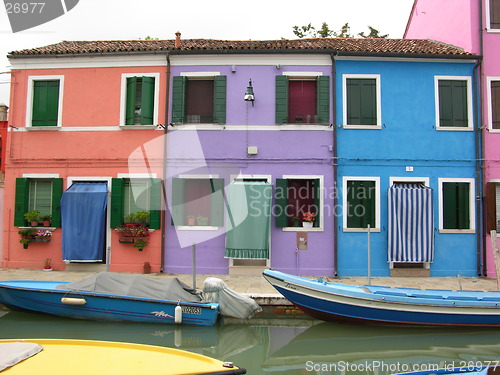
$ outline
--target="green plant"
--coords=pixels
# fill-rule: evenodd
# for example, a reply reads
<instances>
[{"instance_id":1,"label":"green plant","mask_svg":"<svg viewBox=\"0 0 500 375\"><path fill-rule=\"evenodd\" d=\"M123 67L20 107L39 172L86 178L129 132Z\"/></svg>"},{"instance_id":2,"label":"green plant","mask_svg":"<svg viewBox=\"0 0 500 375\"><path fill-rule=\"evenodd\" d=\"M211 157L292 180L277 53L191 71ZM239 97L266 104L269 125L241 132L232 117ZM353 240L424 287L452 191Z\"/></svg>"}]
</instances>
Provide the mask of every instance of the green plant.
<instances>
[{"instance_id":1,"label":"green plant","mask_svg":"<svg viewBox=\"0 0 500 375\"><path fill-rule=\"evenodd\" d=\"M35 235L36 231L36 229L32 228L26 228L28 229L23 229L18 231L18 234L22 236L23 237L31 237Z\"/></svg>"},{"instance_id":2,"label":"green plant","mask_svg":"<svg viewBox=\"0 0 500 375\"><path fill-rule=\"evenodd\" d=\"M51 221L51 215L42 215L40 218L41 221Z\"/></svg>"},{"instance_id":3,"label":"green plant","mask_svg":"<svg viewBox=\"0 0 500 375\"><path fill-rule=\"evenodd\" d=\"M126 215L124 219L124 222L127 223L135 223L136 221L136 217L135 213L131 213L127 215Z\"/></svg>"},{"instance_id":4,"label":"green plant","mask_svg":"<svg viewBox=\"0 0 500 375\"><path fill-rule=\"evenodd\" d=\"M146 224L149 222L150 217L150 213L147 211L140 211L135 213L136 222Z\"/></svg>"},{"instance_id":5,"label":"green plant","mask_svg":"<svg viewBox=\"0 0 500 375\"><path fill-rule=\"evenodd\" d=\"M36 210L31 210L33 211L29 211L24 214L24 218L29 222L33 222L41 220L40 219L40 212Z\"/></svg>"},{"instance_id":6,"label":"green plant","mask_svg":"<svg viewBox=\"0 0 500 375\"><path fill-rule=\"evenodd\" d=\"M20 243L23 244L23 248L26 249L27 249L29 245L32 241L30 238L21 238Z\"/></svg>"},{"instance_id":7,"label":"green plant","mask_svg":"<svg viewBox=\"0 0 500 375\"><path fill-rule=\"evenodd\" d=\"M134 247L135 247L140 251L142 251L144 247L146 247L148 244L148 242L143 240L139 240L134 243Z\"/></svg>"},{"instance_id":8,"label":"green plant","mask_svg":"<svg viewBox=\"0 0 500 375\"><path fill-rule=\"evenodd\" d=\"M197 218L197 224L200 225L207 225L208 223L208 217L207 217L200 215Z\"/></svg>"}]
</instances>

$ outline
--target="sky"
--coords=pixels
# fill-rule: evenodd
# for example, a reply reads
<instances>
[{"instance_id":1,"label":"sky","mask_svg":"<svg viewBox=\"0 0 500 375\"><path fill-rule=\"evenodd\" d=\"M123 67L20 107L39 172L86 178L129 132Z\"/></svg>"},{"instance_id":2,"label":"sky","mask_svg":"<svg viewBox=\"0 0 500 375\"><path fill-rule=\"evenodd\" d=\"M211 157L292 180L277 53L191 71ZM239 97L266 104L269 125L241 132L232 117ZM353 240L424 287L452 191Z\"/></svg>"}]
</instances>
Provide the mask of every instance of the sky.
<instances>
[{"instance_id":1,"label":"sky","mask_svg":"<svg viewBox=\"0 0 500 375\"><path fill-rule=\"evenodd\" d=\"M318 29L324 21L333 30L338 30L348 21L352 35L362 32L368 33L368 26L372 26L383 34L389 34L389 38L402 38L411 9L414 0L318 0L302 1L252 0L248 1L228 0L203 1L199 0L176 0L172 1L156 0L79 0L78 4L66 14L42 25L13 34L5 7L0 6L0 73L8 72L10 68L6 55L11 51L38 47L56 43L65 40L110 40L143 39L148 36L161 39L174 39L177 31L182 32L182 38L189 39L193 38L239 40L254 40L297 39L293 32L293 26L302 26L310 23ZM0 74L0 102L9 105L10 74Z\"/></svg>"}]
</instances>

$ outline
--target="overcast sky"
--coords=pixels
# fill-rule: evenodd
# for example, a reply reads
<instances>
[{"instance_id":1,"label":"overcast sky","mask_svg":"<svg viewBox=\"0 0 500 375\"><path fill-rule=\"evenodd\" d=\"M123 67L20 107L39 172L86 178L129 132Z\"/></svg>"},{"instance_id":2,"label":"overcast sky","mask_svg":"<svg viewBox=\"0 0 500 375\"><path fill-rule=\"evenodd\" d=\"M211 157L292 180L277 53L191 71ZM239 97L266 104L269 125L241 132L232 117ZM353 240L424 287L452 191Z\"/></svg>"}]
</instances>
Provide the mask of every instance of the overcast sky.
<instances>
[{"instance_id":1,"label":"overcast sky","mask_svg":"<svg viewBox=\"0 0 500 375\"><path fill-rule=\"evenodd\" d=\"M362 31L368 33L368 24L392 38L402 38L409 15L413 0L321 0L299 1L253 0L249 1L233 0L215 0L211 1L191 0L142 0L138 1L126 0L80 0L76 7L63 16L37 27L16 33L12 33L5 8L0 5L0 72L9 71L9 63L6 54L11 51L47 45L67 40L143 39L148 36L164 39L175 39L175 31L180 31L183 38L197 38L239 40L268 40L285 38L294 40L293 27L311 24L319 28L322 22L326 22L333 30L339 30L344 23L348 22L354 35ZM0 74L0 103L9 104L9 87L10 75Z\"/></svg>"}]
</instances>

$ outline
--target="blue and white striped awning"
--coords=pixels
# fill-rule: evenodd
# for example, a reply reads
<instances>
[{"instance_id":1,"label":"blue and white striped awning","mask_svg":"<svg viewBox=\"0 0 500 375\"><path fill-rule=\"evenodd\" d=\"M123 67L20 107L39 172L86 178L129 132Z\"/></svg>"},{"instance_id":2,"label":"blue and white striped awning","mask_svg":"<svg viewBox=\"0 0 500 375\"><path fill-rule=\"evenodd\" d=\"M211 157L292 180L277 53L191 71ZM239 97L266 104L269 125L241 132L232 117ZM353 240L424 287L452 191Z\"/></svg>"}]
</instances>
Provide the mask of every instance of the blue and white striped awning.
<instances>
[{"instance_id":1,"label":"blue and white striped awning","mask_svg":"<svg viewBox=\"0 0 500 375\"><path fill-rule=\"evenodd\" d=\"M433 196L432 189L419 184L394 184L388 191L388 206L389 210L388 219L388 260L391 262L432 262L434 257L434 235L433 212Z\"/></svg>"}]
</instances>

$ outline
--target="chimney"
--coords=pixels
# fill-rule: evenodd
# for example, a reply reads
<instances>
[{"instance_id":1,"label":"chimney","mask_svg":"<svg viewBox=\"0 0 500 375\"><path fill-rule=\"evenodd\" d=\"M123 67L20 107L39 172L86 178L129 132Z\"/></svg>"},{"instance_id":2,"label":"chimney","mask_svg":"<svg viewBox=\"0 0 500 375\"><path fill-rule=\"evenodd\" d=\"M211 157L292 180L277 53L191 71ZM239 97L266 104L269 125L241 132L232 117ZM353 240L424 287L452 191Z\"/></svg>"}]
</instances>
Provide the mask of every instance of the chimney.
<instances>
[{"instance_id":1,"label":"chimney","mask_svg":"<svg viewBox=\"0 0 500 375\"><path fill-rule=\"evenodd\" d=\"M178 48L180 47L181 41L180 36L181 38L181 33L179 32L177 32L175 33L176 37L175 42L175 47Z\"/></svg>"}]
</instances>

